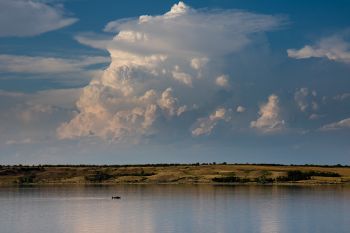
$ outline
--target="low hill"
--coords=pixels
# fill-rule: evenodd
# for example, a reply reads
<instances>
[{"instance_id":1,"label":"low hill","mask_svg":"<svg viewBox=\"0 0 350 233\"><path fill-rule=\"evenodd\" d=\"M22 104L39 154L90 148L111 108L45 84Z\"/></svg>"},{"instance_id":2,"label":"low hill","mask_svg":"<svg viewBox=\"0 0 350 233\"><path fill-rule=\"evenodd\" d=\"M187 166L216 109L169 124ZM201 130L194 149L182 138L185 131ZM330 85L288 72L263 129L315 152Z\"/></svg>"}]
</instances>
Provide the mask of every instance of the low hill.
<instances>
[{"instance_id":1,"label":"low hill","mask_svg":"<svg viewBox=\"0 0 350 233\"><path fill-rule=\"evenodd\" d=\"M225 164L200 164L162 164L140 165L109 165L103 166L81 165L54 165L32 166L0 166L0 185L45 184L107 184L130 183L187 183L191 184L200 183L208 183L257 184L350 184L350 167L346 166L327 166L305 165L300 166L294 165L281 165Z\"/></svg>"}]
</instances>

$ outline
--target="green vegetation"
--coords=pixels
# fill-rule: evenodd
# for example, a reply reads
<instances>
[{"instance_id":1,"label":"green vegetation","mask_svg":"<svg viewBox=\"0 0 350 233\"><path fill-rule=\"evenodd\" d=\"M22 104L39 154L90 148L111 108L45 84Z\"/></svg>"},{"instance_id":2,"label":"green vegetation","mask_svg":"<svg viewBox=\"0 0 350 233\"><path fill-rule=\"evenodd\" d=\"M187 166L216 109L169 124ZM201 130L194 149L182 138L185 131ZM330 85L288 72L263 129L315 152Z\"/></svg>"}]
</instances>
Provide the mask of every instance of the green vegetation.
<instances>
[{"instance_id":1,"label":"green vegetation","mask_svg":"<svg viewBox=\"0 0 350 233\"><path fill-rule=\"evenodd\" d=\"M113 177L112 175L102 172L98 171L94 174L85 176L85 180L89 182L95 182L100 183L105 181Z\"/></svg>"},{"instance_id":2,"label":"green vegetation","mask_svg":"<svg viewBox=\"0 0 350 233\"><path fill-rule=\"evenodd\" d=\"M269 177L273 174L269 171L264 170L262 171L261 172L261 176L258 177L254 179L255 181L256 182L260 184L263 184L275 182L273 181L275 180Z\"/></svg>"},{"instance_id":3,"label":"green vegetation","mask_svg":"<svg viewBox=\"0 0 350 233\"><path fill-rule=\"evenodd\" d=\"M235 173L232 173L231 175L223 177L216 177L211 180L214 182L229 183L236 183L241 182L241 179L239 177L235 176Z\"/></svg>"},{"instance_id":4,"label":"green vegetation","mask_svg":"<svg viewBox=\"0 0 350 233\"><path fill-rule=\"evenodd\" d=\"M17 166L0 166L0 177L3 176L19 174L29 174L34 172L43 171L46 169L44 167L34 166L25 166L19 165Z\"/></svg>"},{"instance_id":5,"label":"green vegetation","mask_svg":"<svg viewBox=\"0 0 350 233\"><path fill-rule=\"evenodd\" d=\"M19 177L18 182L20 184L30 184L35 182L35 175L29 175L25 176Z\"/></svg>"},{"instance_id":6,"label":"green vegetation","mask_svg":"<svg viewBox=\"0 0 350 233\"><path fill-rule=\"evenodd\" d=\"M338 173L332 172L327 172L313 171L309 171L303 172L299 170L293 170L287 172L287 176L279 177L278 176L277 181L294 181L307 180L312 179L310 178L314 176L325 177L341 177Z\"/></svg>"},{"instance_id":7,"label":"green vegetation","mask_svg":"<svg viewBox=\"0 0 350 233\"><path fill-rule=\"evenodd\" d=\"M151 176L156 174L152 172L145 172L142 168L140 172L128 173L118 173L118 176Z\"/></svg>"},{"instance_id":8,"label":"green vegetation","mask_svg":"<svg viewBox=\"0 0 350 233\"><path fill-rule=\"evenodd\" d=\"M260 184L264 184L278 182L284 182L308 180L315 176L322 177L341 177L340 174L333 172L310 171L305 171L305 172L298 170L292 170L287 172L287 176L280 176L276 178L271 178L272 173L268 171L264 170L262 171L261 172L261 176L257 177L252 180L247 178L242 178L238 177L233 174L231 176L217 177L213 178L212 180L213 182L222 183L240 183L255 182Z\"/></svg>"},{"instance_id":9,"label":"green vegetation","mask_svg":"<svg viewBox=\"0 0 350 233\"><path fill-rule=\"evenodd\" d=\"M86 181L96 183L101 183L109 180L113 178L123 177L134 176L142 177L155 175L155 173L151 172L145 172L144 169L139 170L141 171L133 172L118 172L116 173L111 170L107 171L97 171L92 174L87 175L84 177Z\"/></svg>"}]
</instances>

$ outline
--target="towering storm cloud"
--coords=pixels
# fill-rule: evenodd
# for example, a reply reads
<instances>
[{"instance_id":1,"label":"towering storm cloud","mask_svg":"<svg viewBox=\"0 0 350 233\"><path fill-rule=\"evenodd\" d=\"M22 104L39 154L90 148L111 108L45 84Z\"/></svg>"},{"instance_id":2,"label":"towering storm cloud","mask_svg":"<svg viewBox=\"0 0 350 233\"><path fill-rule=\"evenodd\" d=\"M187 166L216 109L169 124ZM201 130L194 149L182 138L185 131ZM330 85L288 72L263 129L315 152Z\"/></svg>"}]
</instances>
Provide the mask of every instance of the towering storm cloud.
<instances>
[{"instance_id":1,"label":"towering storm cloud","mask_svg":"<svg viewBox=\"0 0 350 233\"><path fill-rule=\"evenodd\" d=\"M105 28L105 32L112 32L117 34L110 40L101 40L80 36L76 39L81 43L95 48L106 49L110 53L111 63L100 77L91 81L89 85L84 88L76 104L78 112L71 120L62 124L57 130L58 137L62 139L71 139L85 137L96 137L111 141L119 141L170 134L171 131L181 131L190 136L196 137L210 134L215 128L218 123L229 124L235 113L235 109L239 107L239 112L244 112L244 108L233 102L222 102L216 97L222 93L233 96L234 92L230 69L226 60L254 42L254 38L267 31L275 29L280 25L281 19L277 17L232 10L196 10L180 2L163 15L155 16L143 15L136 19L125 19L109 22ZM261 119L257 120L253 127L259 128L271 125L276 118L268 119L268 125L260 123L268 118L266 113L262 113Z\"/></svg>"}]
</instances>

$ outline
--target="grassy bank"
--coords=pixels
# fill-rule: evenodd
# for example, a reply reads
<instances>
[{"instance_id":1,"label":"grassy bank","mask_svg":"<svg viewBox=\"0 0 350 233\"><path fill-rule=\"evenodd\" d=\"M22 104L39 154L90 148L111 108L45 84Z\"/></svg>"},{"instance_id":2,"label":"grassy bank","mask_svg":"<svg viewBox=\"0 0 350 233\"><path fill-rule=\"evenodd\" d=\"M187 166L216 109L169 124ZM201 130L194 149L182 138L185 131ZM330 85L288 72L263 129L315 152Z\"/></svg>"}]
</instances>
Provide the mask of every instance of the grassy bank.
<instances>
[{"instance_id":1,"label":"grassy bank","mask_svg":"<svg viewBox=\"0 0 350 233\"><path fill-rule=\"evenodd\" d=\"M296 165L277 165L271 164L267 165L239 164L200 164L160 164L138 165L116 165L102 166L80 165L54 165L32 166L0 166L0 185L18 184L92 184L101 183L106 184L131 183L214 183L281 184L350 184L350 167L337 165L336 166Z\"/></svg>"}]
</instances>

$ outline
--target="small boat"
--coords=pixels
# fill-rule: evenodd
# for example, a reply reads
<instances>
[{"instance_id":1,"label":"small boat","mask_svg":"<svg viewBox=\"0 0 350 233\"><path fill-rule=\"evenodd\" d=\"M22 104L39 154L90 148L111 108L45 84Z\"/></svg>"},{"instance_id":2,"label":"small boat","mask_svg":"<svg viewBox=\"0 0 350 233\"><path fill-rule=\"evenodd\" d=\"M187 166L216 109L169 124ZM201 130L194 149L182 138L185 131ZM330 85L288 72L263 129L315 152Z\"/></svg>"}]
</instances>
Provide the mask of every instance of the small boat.
<instances>
[{"instance_id":1,"label":"small boat","mask_svg":"<svg viewBox=\"0 0 350 233\"><path fill-rule=\"evenodd\" d=\"M112 196L112 199L121 199L121 197L119 196Z\"/></svg>"}]
</instances>

